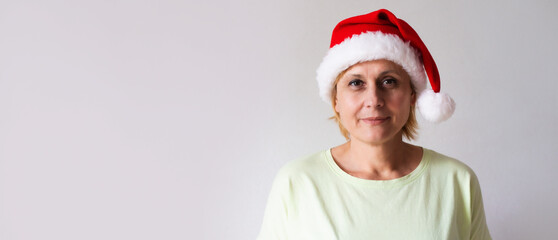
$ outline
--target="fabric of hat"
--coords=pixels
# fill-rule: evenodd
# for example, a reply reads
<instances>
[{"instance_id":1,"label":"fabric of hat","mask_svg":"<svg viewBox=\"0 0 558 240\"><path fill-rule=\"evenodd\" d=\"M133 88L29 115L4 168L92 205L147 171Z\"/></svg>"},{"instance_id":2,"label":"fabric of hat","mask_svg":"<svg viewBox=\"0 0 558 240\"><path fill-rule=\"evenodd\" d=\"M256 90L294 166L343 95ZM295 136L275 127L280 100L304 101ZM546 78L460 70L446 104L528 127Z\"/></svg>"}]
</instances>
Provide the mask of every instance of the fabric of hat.
<instances>
[{"instance_id":1,"label":"fabric of hat","mask_svg":"<svg viewBox=\"0 0 558 240\"><path fill-rule=\"evenodd\" d=\"M381 59L387 59L400 65L409 75L417 93L417 107L424 119L433 122L441 122L451 117L455 108L455 102L446 94L440 92L440 78L437 67L430 53L418 35L411 26L386 9L382 9L368 14L352 17L339 22L333 31L330 48L317 70L317 79L321 98L330 104L334 81L340 73L357 63ZM427 75L432 89L426 89L426 75Z\"/></svg>"}]
</instances>

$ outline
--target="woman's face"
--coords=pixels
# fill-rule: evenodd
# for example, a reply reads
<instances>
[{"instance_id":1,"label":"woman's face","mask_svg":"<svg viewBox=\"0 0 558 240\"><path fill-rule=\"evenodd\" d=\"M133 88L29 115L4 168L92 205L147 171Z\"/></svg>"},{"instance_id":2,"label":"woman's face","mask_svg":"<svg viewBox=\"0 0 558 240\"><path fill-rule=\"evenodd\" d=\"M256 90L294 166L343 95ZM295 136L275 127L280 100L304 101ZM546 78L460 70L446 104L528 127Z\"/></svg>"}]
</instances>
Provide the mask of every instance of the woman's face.
<instances>
[{"instance_id":1,"label":"woman's face","mask_svg":"<svg viewBox=\"0 0 558 240\"><path fill-rule=\"evenodd\" d=\"M350 135L352 141L356 140L373 144L381 144L393 140L400 140L402 135L402 128L409 118L410 109L411 105L415 103L415 95L411 88L410 77L402 67L388 60L376 60L356 64L349 68L341 77L336 85L337 91L335 103L335 111L339 113L341 124L346 128Z\"/></svg>"}]
</instances>

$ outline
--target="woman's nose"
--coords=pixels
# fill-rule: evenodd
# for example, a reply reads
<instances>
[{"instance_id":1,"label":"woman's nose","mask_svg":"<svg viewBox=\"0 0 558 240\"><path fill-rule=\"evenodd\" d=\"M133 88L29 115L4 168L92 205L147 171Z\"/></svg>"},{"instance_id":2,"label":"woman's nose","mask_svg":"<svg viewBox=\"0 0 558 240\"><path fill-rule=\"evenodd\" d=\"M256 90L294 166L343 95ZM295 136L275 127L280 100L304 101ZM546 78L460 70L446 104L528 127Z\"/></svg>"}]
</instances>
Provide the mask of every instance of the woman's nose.
<instances>
[{"instance_id":1,"label":"woman's nose","mask_svg":"<svg viewBox=\"0 0 558 240\"><path fill-rule=\"evenodd\" d=\"M376 87L371 87L366 91L365 96L365 103L366 107L381 107L385 104L382 90Z\"/></svg>"}]
</instances>

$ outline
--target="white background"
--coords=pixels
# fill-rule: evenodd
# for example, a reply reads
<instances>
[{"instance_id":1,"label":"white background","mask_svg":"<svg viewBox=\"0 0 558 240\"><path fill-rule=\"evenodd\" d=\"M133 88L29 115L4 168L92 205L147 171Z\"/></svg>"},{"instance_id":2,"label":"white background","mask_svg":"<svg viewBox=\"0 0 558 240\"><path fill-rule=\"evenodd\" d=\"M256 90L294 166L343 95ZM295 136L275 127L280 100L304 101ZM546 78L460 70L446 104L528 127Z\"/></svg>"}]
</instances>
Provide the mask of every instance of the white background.
<instances>
[{"instance_id":1,"label":"white background","mask_svg":"<svg viewBox=\"0 0 558 240\"><path fill-rule=\"evenodd\" d=\"M331 30L342 19L386 7L412 25L428 46L440 69L443 91L452 95L458 105L453 119L437 125L422 122L417 144L460 159L475 170L481 182L489 227L494 239L554 239L558 235L557 220L558 185L556 181L558 162L558 63L558 4L554 1L363 1L304 0L266 1L253 0L223 1L56 1L2 0L0 4L0 240L147 239L254 239L259 230L268 193L275 173L285 162L343 143L335 124L327 118L332 115L331 107L320 100L315 79L315 70L328 49Z\"/></svg>"}]
</instances>

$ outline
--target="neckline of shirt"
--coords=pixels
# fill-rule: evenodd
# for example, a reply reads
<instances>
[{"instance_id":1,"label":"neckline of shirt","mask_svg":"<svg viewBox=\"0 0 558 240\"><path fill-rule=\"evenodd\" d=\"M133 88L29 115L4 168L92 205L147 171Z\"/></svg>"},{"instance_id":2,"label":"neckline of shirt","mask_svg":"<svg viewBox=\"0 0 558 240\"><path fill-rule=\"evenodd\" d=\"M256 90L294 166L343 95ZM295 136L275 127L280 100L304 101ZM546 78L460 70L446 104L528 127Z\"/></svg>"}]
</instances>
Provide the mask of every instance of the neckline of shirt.
<instances>
[{"instance_id":1,"label":"neckline of shirt","mask_svg":"<svg viewBox=\"0 0 558 240\"><path fill-rule=\"evenodd\" d=\"M331 149L327 149L324 153L327 164L331 170L345 181L353 184L376 188L390 188L401 187L410 183L422 175L425 170L429 165L431 152L429 149L423 148L423 154L420 162L418 166L410 173L406 175L399 178L387 180L371 180L355 177L347 173L340 168L334 160L331 153Z\"/></svg>"}]
</instances>

